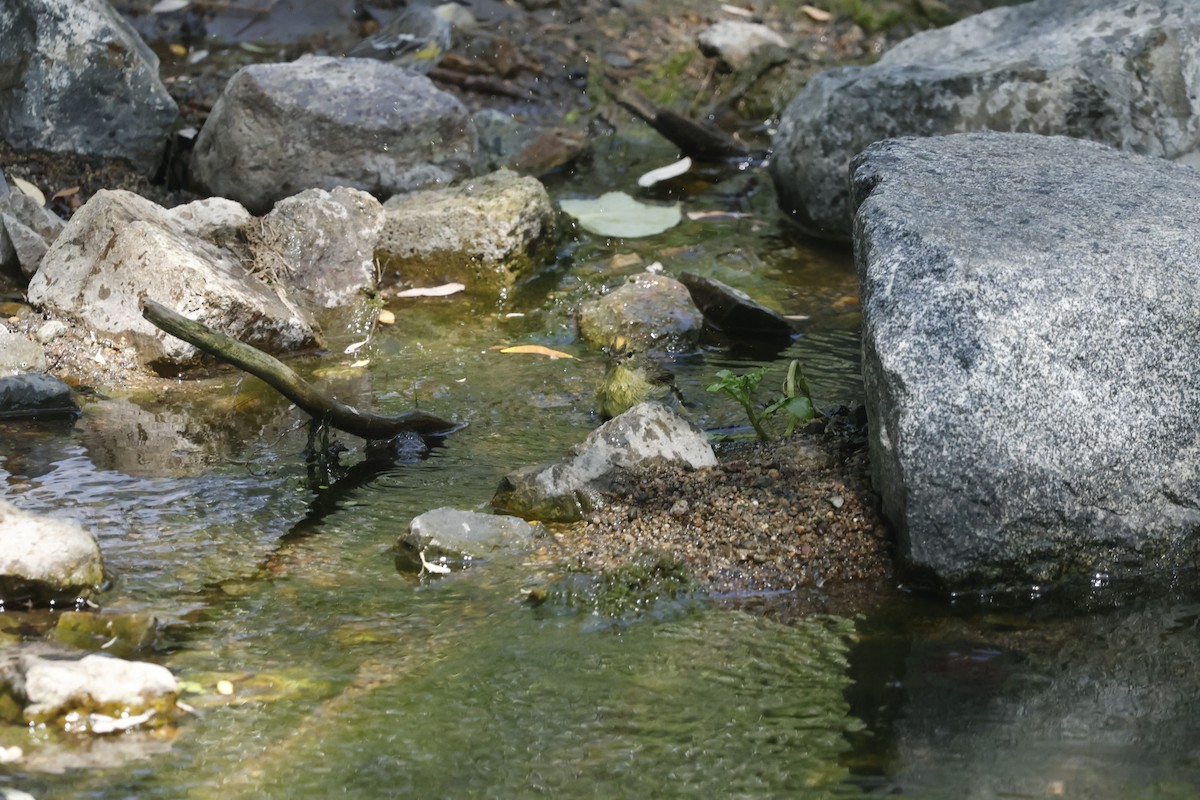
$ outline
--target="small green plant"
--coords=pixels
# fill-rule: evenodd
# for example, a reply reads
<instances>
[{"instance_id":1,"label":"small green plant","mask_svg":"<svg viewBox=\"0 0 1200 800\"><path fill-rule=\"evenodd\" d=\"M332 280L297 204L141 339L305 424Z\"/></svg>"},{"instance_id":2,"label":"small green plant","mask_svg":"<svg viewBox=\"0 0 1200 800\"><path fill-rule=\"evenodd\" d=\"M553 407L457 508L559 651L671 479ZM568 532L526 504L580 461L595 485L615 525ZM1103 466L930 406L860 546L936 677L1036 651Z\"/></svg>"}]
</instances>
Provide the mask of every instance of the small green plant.
<instances>
[{"instance_id":1,"label":"small green plant","mask_svg":"<svg viewBox=\"0 0 1200 800\"><path fill-rule=\"evenodd\" d=\"M791 435L797 422L807 422L815 419L818 413L812 402L810 391L798 361L794 360L790 363L782 388L782 397L758 411L753 400L753 396L764 376L765 370L761 369L741 374L725 369L716 373L718 381L706 387L709 392L724 392L736 400L743 408L758 438L763 441L769 440L768 434L763 426L763 420L784 410L789 416L785 435Z\"/></svg>"}]
</instances>

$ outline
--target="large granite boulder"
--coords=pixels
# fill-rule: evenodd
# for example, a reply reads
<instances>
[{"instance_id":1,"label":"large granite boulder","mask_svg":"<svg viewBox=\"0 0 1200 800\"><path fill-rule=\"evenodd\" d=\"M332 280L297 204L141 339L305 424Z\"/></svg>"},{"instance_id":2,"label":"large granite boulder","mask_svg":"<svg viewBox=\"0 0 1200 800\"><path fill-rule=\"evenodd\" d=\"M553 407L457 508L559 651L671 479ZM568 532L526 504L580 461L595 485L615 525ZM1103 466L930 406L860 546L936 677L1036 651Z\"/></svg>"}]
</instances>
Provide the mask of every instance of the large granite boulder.
<instances>
[{"instance_id":1,"label":"large granite boulder","mask_svg":"<svg viewBox=\"0 0 1200 800\"><path fill-rule=\"evenodd\" d=\"M1190 0L1037 0L1031 3L996 9L903 41L872 66L835 68L816 76L785 110L775 141L771 169L783 211L811 234L845 239L851 232L851 207L846 171L851 158L868 144L891 136L924 136L981 130L1058 134L1094 140L1139 153L1200 164L1200 5Z\"/></svg>"},{"instance_id":2,"label":"large granite boulder","mask_svg":"<svg viewBox=\"0 0 1200 800\"><path fill-rule=\"evenodd\" d=\"M982 133L878 142L856 158L853 167L856 261L862 288L864 381L867 395L873 480L899 536L900 555L918 574L951 588L1039 584L1074 574L1128 574L1152 568L1194 564L1200 548L1200 231L1200 176L1194 169L1066 137Z\"/></svg>"},{"instance_id":3,"label":"large granite boulder","mask_svg":"<svg viewBox=\"0 0 1200 800\"><path fill-rule=\"evenodd\" d=\"M276 201L310 188L334 189L340 185L364 190L382 198L471 175L478 139L470 114L463 104L418 73L376 60L305 57L295 62L251 65L241 69L231 78L197 138L191 164L194 177L211 193L237 200L255 213L265 213Z\"/></svg>"},{"instance_id":4,"label":"large granite boulder","mask_svg":"<svg viewBox=\"0 0 1200 800\"><path fill-rule=\"evenodd\" d=\"M148 174L157 168L168 134L179 113L158 73L159 60L122 17L105 0L9 0L0 5L0 136L17 148L123 157Z\"/></svg>"}]
</instances>

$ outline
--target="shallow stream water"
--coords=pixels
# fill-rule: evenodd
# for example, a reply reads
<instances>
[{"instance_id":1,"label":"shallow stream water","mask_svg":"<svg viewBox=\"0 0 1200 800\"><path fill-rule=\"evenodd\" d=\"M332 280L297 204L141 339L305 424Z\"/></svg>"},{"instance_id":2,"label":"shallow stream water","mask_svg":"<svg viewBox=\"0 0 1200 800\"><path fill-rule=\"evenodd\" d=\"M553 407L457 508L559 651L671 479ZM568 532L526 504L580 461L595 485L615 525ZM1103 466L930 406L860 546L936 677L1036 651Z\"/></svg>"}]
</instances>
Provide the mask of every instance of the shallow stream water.
<instances>
[{"instance_id":1,"label":"shallow stream water","mask_svg":"<svg viewBox=\"0 0 1200 800\"><path fill-rule=\"evenodd\" d=\"M592 393L604 370L603 358L576 342L570 312L580 297L623 277L609 266L615 253L639 252L663 262L668 273L688 268L722 278L788 313L810 316L791 346L768 352L715 338L674 364L693 419L708 429L737 427L740 413L703 389L717 368L782 367L793 356L806 362L815 393L826 403L859 399L854 278L848 255L788 240L769 211L769 187L759 172L738 178L737 202L751 217L686 225L652 240L606 242L584 237L564 250L564 266L500 304L468 296L393 303L399 323L375 333L366 369L338 368L339 356L298 364L348 400L394 411L414 404L470 422L426 459L350 476L326 491L310 490L300 453L306 438L297 412L255 381L226 374L155 397L93 398L76 424L0 426L0 496L26 509L78 518L99 536L114 584L101 598L104 613L149 612L161 624L153 656L189 684L185 700L196 708L171 739L120 735L95 743L62 741L42 730L8 729L0 737L30 754L0 776L0 783L43 797L861 797L1194 797L1200 790L1200 738L1196 732L1200 593L1181 578L1147 589L1095 584L1013 601L922 599L896 591L851 617L756 615L693 598L661 603L616 622L583 605L531 608L522 598L549 577L545 568L516 558L440 579L398 571L392 545L414 515L441 505L483 509L506 470L555 457L595 427ZM578 361L503 355L493 345L536 342L575 353ZM720 186L687 198L697 206L723 204ZM79 766L58 774L41 771L65 753ZM233 684L231 697L215 692L218 679ZM19 623L39 630L36 613Z\"/></svg>"},{"instance_id":2,"label":"shallow stream water","mask_svg":"<svg viewBox=\"0 0 1200 800\"><path fill-rule=\"evenodd\" d=\"M442 505L482 510L507 470L557 457L597 426L593 394L605 370L604 357L577 342L572 314L578 302L658 260L671 275L687 269L720 279L801 320L793 343L772 348L712 336L672 364L694 422L712 431L743 425L740 409L703 389L718 369L767 367L773 385L791 358L802 360L819 403L859 402L856 284L849 253L791 239L781 230L766 174L752 168L723 182L677 189L688 210L739 211L744 217L689 222L653 238L612 242L584 235L564 247L557 265L501 302L469 295L392 302L397 325L381 328L354 358L340 354L363 330L332 336L330 357L295 364L347 401L394 412L415 405L470 423L422 460L351 473L327 490L310 489L302 456L303 418L259 382L227 373L150 396L91 397L75 424L0 424L0 497L26 509L79 519L99 537L114 584L100 598L103 614L147 613L160 621L153 657L185 681L194 713L181 719L174 737L130 735L74 741L36 729L0 728L0 744L20 744L29 757L0 771L0 785L44 797L650 797L1179 798L1200 796L1200 590L1189 577L1170 577L1147 587L1094 582L1012 598L922 598L897 590L867 603L854 616L754 614L694 597L661 603L616 621L585 605L530 607L525 594L553 576L545 566L513 558L440 579L399 570L393 546L414 515ZM627 188L635 175L674 156L661 144L617 138L599 150L596 189ZM49 615L9 612L8 635L32 636L53 622ZM576 360L500 354L495 346L538 343L577 355ZM641 263L614 269L612 257L633 253ZM567 181L550 187L559 197L580 188Z\"/></svg>"}]
</instances>

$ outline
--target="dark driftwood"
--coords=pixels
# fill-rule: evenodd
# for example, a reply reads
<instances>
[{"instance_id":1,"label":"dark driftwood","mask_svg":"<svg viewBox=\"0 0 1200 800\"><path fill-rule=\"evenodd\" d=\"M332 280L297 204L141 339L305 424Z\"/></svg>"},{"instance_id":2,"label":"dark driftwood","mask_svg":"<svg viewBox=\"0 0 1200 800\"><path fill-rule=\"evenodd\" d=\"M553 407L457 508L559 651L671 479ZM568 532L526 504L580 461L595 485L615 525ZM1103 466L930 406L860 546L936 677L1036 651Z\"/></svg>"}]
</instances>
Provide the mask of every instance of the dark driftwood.
<instances>
[{"instance_id":1,"label":"dark driftwood","mask_svg":"<svg viewBox=\"0 0 1200 800\"><path fill-rule=\"evenodd\" d=\"M324 395L279 360L255 348L209 328L201 323L188 319L150 299L144 299L142 305L143 316L160 329L197 347L205 352L260 378L317 420L326 422L329 426L366 439L389 439L407 430L426 436L443 435L463 426L419 410L412 410L391 416L365 412Z\"/></svg>"},{"instance_id":2,"label":"dark driftwood","mask_svg":"<svg viewBox=\"0 0 1200 800\"><path fill-rule=\"evenodd\" d=\"M749 157L753 154L750 148L711 123L694 121L668 109L658 107L633 89L620 89L613 86L614 98L624 107L649 124L663 136L677 146L686 155L701 161L720 161L725 159Z\"/></svg>"}]
</instances>

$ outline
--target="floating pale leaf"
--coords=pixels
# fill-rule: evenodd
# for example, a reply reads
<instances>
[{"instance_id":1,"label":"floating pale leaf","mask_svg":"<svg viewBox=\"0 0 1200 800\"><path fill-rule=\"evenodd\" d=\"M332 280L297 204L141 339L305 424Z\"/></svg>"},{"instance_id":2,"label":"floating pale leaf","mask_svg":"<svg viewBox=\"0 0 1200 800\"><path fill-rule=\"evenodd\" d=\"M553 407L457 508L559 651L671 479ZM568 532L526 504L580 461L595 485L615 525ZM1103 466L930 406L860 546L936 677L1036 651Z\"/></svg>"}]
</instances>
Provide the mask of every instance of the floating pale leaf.
<instances>
[{"instance_id":1,"label":"floating pale leaf","mask_svg":"<svg viewBox=\"0 0 1200 800\"><path fill-rule=\"evenodd\" d=\"M387 309L383 309L378 313L377 320L380 324L387 325L391 325L395 323L395 317L394 313Z\"/></svg>"},{"instance_id":2,"label":"floating pale leaf","mask_svg":"<svg viewBox=\"0 0 1200 800\"><path fill-rule=\"evenodd\" d=\"M665 206L642 203L622 192L609 192L597 198L588 200L563 200L560 204L563 211L577 220L584 230L601 236L634 238L658 234L678 224L683 216L678 203Z\"/></svg>"},{"instance_id":3,"label":"floating pale leaf","mask_svg":"<svg viewBox=\"0 0 1200 800\"><path fill-rule=\"evenodd\" d=\"M39 205L45 205L46 199L43 193L35 185L28 181L18 177L9 177L12 184L24 194L38 202Z\"/></svg>"},{"instance_id":4,"label":"floating pale leaf","mask_svg":"<svg viewBox=\"0 0 1200 800\"><path fill-rule=\"evenodd\" d=\"M191 0L161 0L149 9L150 13L155 14L164 13L168 13L185 9L191 4Z\"/></svg>"},{"instance_id":5,"label":"floating pale leaf","mask_svg":"<svg viewBox=\"0 0 1200 800\"><path fill-rule=\"evenodd\" d=\"M686 173L692 168L692 162L690 157L685 157L673 163L647 172L638 178L637 184L641 187L646 188L662 181L677 177Z\"/></svg>"},{"instance_id":6,"label":"floating pale leaf","mask_svg":"<svg viewBox=\"0 0 1200 800\"><path fill-rule=\"evenodd\" d=\"M552 359L559 359L563 358L574 359L577 357L564 352L551 349L540 345L518 345L501 349L500 352L506 354L524 354L541 355L546 356Z\"/></svg>"},{"instance_id":7,"label":"floating pale leaf","mask_svg":"<svg viewBox=\"0 0 1200 800\"><path fill-rule=\"evenodd\" d=\"M431 563L426 560L424 550L420 550L419 555L423 569L433 574L449 574L452 570L448 567L441 564Z\"/></svg>"},{"instance_id":8,"label":"floating pale leaf","mask_svg":"<svg viewBox=\"0 0 1200 800\"><path fill-rule=\"evenodd\" d=\"M402 298L421 297L439 297L451 295L465 290L465 285L461 283L454 282L435 287L417 287L404 290L396 294L396 297Z\"/></svg>"},{"instance_id":9,"label":"floating pale leaf","mask_svg":"<svg viewBox=\"0 0 1200 800\"><path fill-rule=\"evenodd\" d=\"M228 680L223 679L216 682L216 690L219 695L226 696L232 695L234 692L234 685Z\"/></svg>"},{"instance_id":10,"label":"floating pale leaf","mask_svg":"<svg viewBox=\"0 0 1200 800\"><path fill-rule=\"evenodd\" d=\"M827 22L832 19L832 14L828 11L807 4L801 6L800 10L816 22Z\"/></svg>"},{"instance_id":11,"label":"floating pale leaf","mask_svg":"<svg viewBox=\"0 0 1200 800\"><path fill-rule=\"evenodd\" d=\"M155 715L155 710L149 710L141 714L125 716L118 718L95 713L89 715L89 726L92 732L98 734L105 734L127 730L147 721Z\"/></svg>"},{"instance_id":12,"label":"floating pale leaf","mask_svg":"<svg viewBox=\"0 0 1200 800\"><path fill-rule=\"evenodd\" d=\"M750 214L742 212L729 212L723 211L712 210L708 211L691 211L687 213L688 220L721 219L741 219L750 217Z\"/></svg>"}]
</instances>

